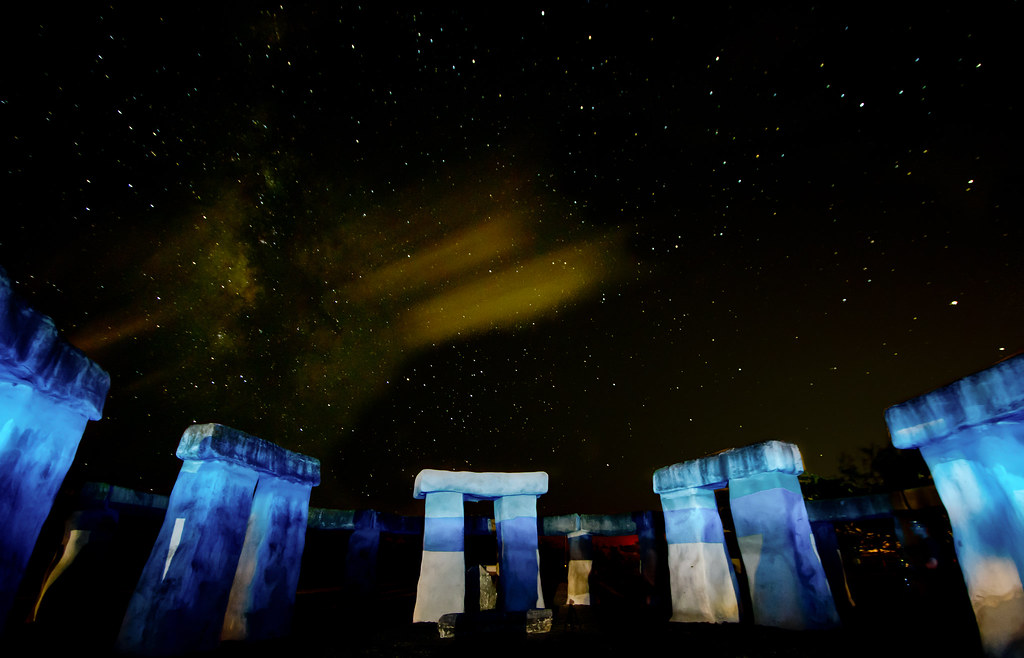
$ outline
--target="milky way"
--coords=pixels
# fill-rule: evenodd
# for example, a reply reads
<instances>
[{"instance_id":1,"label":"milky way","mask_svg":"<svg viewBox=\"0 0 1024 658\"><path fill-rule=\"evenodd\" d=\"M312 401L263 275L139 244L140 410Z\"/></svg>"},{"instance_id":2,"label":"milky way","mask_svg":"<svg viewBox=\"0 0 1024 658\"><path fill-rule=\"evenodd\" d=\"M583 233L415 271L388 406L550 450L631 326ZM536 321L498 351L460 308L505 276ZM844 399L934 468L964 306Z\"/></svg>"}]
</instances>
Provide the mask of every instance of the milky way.
<instances>
[{"instance_id":1,"label":"milky way","mask_svg":"<svg viewBox=\"0 0 1024 658\"><path fill-rule=\"evenodd\" d=\"M636 9L624 3L482 10L301 6L169 9L117 4L62 13L23 10L9 18L0 106L5 209L0 258L17 291L113 377L104 419L89 425L68 481L99 480L167 494L180 464L172 452L192 422L220 422L321 459L324 483L313 493L313 505L415 512L412 479L421 468L550 472L551 490L540 502L541 513L622 511L657 507L650 476L660 466L771 438L799 444L809 473L835 475L841 457L888 443L883 409L1021 351L1024 314L1016 161L1021 139L1013 100L1018 69L1012 4L927 14L805 8L772 11Z\"/></svg>"}]
</instances>

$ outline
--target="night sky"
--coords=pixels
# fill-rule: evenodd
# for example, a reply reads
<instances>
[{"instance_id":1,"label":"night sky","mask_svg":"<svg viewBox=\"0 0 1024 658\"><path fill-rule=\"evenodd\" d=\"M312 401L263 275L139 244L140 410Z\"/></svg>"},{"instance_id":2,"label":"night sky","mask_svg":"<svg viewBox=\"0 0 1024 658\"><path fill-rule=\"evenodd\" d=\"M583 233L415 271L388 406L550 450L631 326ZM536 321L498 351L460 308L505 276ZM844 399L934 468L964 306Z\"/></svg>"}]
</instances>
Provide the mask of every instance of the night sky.
<instances>
[{"instance_id":1,"label":"night sky","mask_svg":"<svg viewBox=\"0 0 1024 658\"><path fill-rule=\"evenodd\" d=\"M218 422L321 459L323 484L312 492L315 506L423 513L412 497L413 478L422 468L549 472L551 489L538 503L541 514L656 509L650 475L661 466L772 438L799 444L808 473L835 476L842 456L889 443L883 410L1024 350L1024 272L1019 182L1020 12L1015 2L901 9L901 3L769 9L638 9L634 3L557 3L543 8L427 9L292 3L261 10L246 3L129 3L23 8L5 16L0 102L3 210L0 257L16 291L112 376L103 420L89 423L68 481L97 480L167 494L181 465L173 453L184 429L194 422Z\"/></svg>"}]
</instances>

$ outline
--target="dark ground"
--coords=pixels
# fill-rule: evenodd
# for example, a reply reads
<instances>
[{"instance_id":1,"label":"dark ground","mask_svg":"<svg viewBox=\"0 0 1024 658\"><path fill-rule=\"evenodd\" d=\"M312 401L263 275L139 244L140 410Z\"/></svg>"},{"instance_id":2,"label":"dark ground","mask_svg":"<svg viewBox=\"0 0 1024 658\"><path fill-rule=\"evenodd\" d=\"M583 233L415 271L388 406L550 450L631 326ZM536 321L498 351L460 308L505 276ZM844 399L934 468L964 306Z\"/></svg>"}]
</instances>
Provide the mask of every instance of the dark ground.
<instances>
[{"instance_id":1,"label":"dark ground","mask_svg":"<svg viewBox=\"0 0 1024 658\"><path fill-rule=\"evenodd\" d=\"M905 619L869 626L856 620L839 629L826 631L789 631L742 624L681 624L598 608L575 608L575 623L568 625L568 607L555 608L553 626L550 633L527 635L520 627L441 639L434 624L399 623L394 614L407 607L407 600L380 610L347 611L336 605L331 592L299 596L292 637L280 640L244 644L225 644L214 652L200 655L219 657L322 656L489 656L644 655L664 651L663 647L679 647L672 653L719 658L740 658L827 656L832 657L981 656L975 627L961 619L920 619L909 610ZM3 656L26 656L70 654L113 655L108 646L84 643L75 634L38 624L11 629Z\"/></svg>"}]
</instances>

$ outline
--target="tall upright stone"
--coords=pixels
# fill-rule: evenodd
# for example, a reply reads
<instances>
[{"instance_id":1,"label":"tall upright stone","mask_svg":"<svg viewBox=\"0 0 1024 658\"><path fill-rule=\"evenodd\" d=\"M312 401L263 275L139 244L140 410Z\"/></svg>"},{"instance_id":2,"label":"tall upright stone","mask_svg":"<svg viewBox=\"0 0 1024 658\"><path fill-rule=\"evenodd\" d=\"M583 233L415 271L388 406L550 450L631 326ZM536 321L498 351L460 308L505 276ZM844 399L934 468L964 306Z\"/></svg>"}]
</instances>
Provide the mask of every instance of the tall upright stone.
<instances>
[{"instance_id":1,"label":"tall upright stone","mask_svg":"<svg viewBox=\"0 0 1024 658\"><path fill-rule=\"evenodd\" d=\"M506 611L519 611L543 607L539 571L536 499L547 491L547 473L494 473L454 472L425 469L418 474L414 483L414 498L425 499L424 544L413 622L437 622L443 614L465 612L464 501L493 500L494 504L499 548L501 588L498 597Z\"/></svg>"},{"instance_id":2,"label":"tall upright stone","mask_svg":"<svg viewBox=\"0 0 1024 658\"><path fill-rule=\"evenodd\" d=\"M739 622L739 601L736 579L725 542L724 531L715 500L714 487L720 483L699 484L699 480L666 477L671 472L661 469L655 473L655 492L660 494L664 513L672 607L672 622Z\"/></svg>"},{"instance_id":3,"label":"tall upright stone","mask_svg":"<svg viewBox=\"0 0 1024 658\"><path fill-rule=\"evenodd\" d=\"M727 589L722 561L729 559L715 548L725 549L717 508L714 504L713 489L729 484L731 511L748 580L755 624L797 629L826 628L838 625L838 616L813 539L797 476L804 471L798 447L773 440L660 469L654 476L655 491L661 493L666 514L666 537L675 537L680 548L673 552L670 538L670 569L673 573L673 620L693 615L702 621L734 621L738 618L721 618L715 615L733 611L729 591L736 593L735 575L728 569L732 587ZM698 548L708 552L696 554ZM677 613L677 597L681 608Z\"/></svg>"},{"instance_id":4,"label":"tall upright stone","mask_svg":"<svg viewBox=\"0 0 1024 658\"><path fill-rule=\"evenodd\" d=\"M975 614L984 650L990 656L1024 656L1024 444L1024 354L921 396L889 408L885 416L895 448L919 448L931 472L937 490L950 519L956 552Z\"/></svg>"},{"instance_id":5,"label":"tall upright stone","mask_svg":"<svg viewBox=\"0 0 1024 658\"><path fill-rule=\"evenodd\" d=\"M39 533L75 455L88 420L99 420L110 384L109 374L60 337L51 319L30 308L14 295L5 272L0 268L0 529L0 631L6 621Z\"/></svg>"},{"instance_id":6,"label":"tall upright stone","mask_svg":"<svg viewBox=\"0 0 1024 658\"><path fill-rule=\"evenodd\" d=\"M521 611L543 607L539 573L538 527L536 505L538 494L527 493L516 495L507 495L496 498L494 502L495 522L499 554L499 571L501 587L499 591L499 606L506 611Z\"/></svg>"},{"instance_id":7,"label":"tall upright stone","mask_svg":"<svg viewBox=\"0 0 1024 658\"><path fill-rule=\"evenodd\" d=\"M567 539L569 558L567 580L567 600L570 605L591 605L591 598L589 582L590 575L593 568L593 544L591 534L584 530L577 530L567 535Z\"/></svg>"},{"instance_id":8,"label":"tall upright stone","mask_svg":"<svg viewBox=\"0 0 1024 658\"><path fill-rule=\"evenodd\" d=\"M221 639L250 639L279 636L287 632L301 561L311 487L319 483L319 460L292 452L228 427L210 423L187 428L176 453L184 462L170 497L165 520L126 612L118 640L120 651L152 655L170 655L213 649Z\"/></svg>"}]
</instances>

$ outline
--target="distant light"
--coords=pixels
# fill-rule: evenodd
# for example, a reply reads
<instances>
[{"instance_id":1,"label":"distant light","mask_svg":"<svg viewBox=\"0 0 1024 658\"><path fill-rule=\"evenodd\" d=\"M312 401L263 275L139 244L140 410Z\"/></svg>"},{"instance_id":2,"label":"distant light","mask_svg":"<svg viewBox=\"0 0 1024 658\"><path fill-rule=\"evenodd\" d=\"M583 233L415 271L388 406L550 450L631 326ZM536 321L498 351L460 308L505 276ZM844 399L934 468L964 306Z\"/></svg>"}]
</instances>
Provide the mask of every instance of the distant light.
<instances>
[{"instance_id":1,"label":"distant light","mask_svg":"<svg viewBox=\"0 0 1024 658\"><path fill-rule=\"evenodd\" d=\"M950 302L951 307L952 306L954 306L958 304L958 301L956 300L954 300Z\"/></svg>"}]
</instances>

